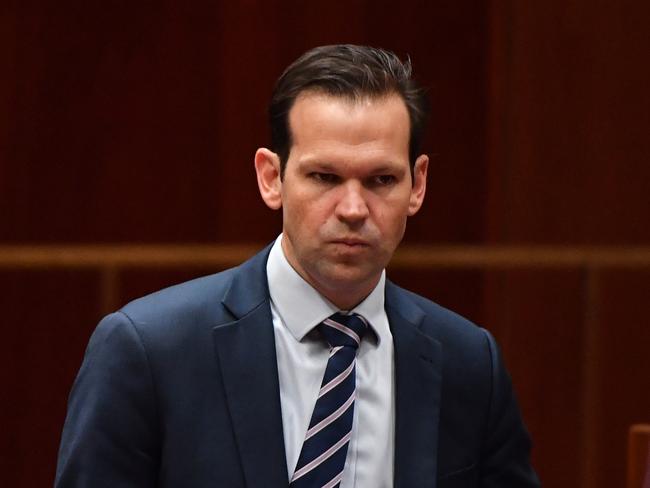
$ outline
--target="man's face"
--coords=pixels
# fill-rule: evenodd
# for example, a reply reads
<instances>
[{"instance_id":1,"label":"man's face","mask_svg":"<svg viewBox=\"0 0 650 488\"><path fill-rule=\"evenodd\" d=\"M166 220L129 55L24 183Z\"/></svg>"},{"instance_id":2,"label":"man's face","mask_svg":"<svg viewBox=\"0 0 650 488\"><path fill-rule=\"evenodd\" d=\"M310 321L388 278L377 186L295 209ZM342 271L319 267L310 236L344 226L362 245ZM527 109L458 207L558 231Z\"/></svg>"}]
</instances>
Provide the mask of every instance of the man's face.
<instances>
[{"instance_id":1,"label":"man's face","mask_svg":"<svg viewBox=\"0 0 650 488\"><path fill-rule=\"evenodd\" d=\"M403 100L397 95L355 101L307 91L298 97L289 114L289 120L293 142L282 181L277 177L275 183L283 213L283 248L288 261L301 276L340 308L351 308L371 292L404 234L407 217L418 212L424 195L428 157L420 156L415 164L413 184L409 167L409 116Z\"/></svg>"}]
</instances>

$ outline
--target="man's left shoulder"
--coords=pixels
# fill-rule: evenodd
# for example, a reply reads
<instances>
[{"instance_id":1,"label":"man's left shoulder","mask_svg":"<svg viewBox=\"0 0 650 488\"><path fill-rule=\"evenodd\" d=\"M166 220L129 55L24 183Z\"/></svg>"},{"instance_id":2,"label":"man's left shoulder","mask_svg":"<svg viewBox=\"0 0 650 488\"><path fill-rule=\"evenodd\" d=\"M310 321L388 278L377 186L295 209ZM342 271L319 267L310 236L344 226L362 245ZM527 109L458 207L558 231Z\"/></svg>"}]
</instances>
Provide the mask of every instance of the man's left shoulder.
<instances>
[{"instance_id":1,"label":"man's left shoulder","mask_svg":"<svg viewBox=\"0 0 650 488\"><path fill-rule=\"evenodd\" d=\"M466 346L474 344L486 347L486 335L490 335L484 329L465 317L427 298L389 282L387 286L387 306L400 309L400 313L404 314L406 309L410 309L407 313L416 318L421 332L444 344L461 342Z\"/></svg>"}]
</instances>

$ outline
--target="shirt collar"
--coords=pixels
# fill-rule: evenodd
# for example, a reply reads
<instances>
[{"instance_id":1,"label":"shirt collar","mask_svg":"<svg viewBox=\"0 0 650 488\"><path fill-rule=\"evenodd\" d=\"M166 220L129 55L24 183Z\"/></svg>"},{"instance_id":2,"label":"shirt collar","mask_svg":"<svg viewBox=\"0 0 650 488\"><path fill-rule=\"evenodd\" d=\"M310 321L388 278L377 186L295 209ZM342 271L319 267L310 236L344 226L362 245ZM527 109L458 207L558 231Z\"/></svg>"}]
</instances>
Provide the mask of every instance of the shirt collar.
<instances>
[{"instance_id":1,"label":"shirt collar","mask_svg":"<svg viewBox=\"0 0 650 488\"><path fill-rule=\"evenodd\" d=\"M285 257L281 244L282 233L273 244L267 263L267 274L270 296L275 308L283 323L296 340L300 341L317 325L325 319L340 310L317 291L298 274ZM385 286L385 271L382 271L379 281L371 293L358 305L351 312L360 314L367 320L376 335L378 342L391 332L381 325L386 323L380 319L384 312Z\"/></svg>"}]
</instances>

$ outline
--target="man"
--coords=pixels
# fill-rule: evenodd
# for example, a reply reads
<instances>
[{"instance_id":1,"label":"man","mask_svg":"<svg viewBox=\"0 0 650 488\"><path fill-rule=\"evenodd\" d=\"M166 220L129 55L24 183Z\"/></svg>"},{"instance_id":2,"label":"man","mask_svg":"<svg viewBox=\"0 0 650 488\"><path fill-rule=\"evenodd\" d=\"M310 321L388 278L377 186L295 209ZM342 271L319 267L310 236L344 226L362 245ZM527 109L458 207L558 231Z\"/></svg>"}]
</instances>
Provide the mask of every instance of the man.
<instances>
[{"instance_id":1,"label":"man","mask_svg":"<svg viewBox=\"0 0 650 488\"><path fill-rule=\"evenodd\" d=\"M273 149L259 148L254 159L260 193L267 206L283 211L283 233L270 247L237 268L173 287L133 302L103 320L91 338L83 364L71 394L57 470L56 486L210 487L527 487L540 485L529 463L529 441L495 342L488 333L456 315L387 281L384 270L404 233L407 218L419 211L425 193L428 158L417 153L424 119L424 98L410 78L410 67L388 51L347 45L315 48L286 69L276 85L270 108Z\"/></svg>"}]
</instances>

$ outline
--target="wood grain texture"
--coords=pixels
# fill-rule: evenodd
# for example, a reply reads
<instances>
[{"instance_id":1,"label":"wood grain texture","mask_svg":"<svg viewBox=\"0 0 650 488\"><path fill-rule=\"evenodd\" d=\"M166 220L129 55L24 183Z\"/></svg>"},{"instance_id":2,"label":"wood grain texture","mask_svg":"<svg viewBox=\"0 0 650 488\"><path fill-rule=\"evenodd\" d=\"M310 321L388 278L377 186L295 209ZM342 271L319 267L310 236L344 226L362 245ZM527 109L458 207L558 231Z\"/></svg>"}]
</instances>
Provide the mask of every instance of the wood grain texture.
<instances>
[{"instance_id":1,"label":"wood grain texture","mask_svg":"<svg viewBox=\"0 0 650 488\"><path fill-rule=\"evenodd\" d=\"M490 242L510 243L637 244L650 242L650 229L646 218L650 211L649 187L650 131L650 65L646 61L650 46L650 32L647 28L650 4L633 0L617 2L562 1L528 2L498 0L492 3L490 38L488 189L487 237Z\"/></svg>"},{"instance_id":2,"label":"wood grain texture","mask_svg":"<svg viewBox=\"0 0 650 488\"><path fill-rule=\"evenodd\" d=\"M486 271L484 299L485 325L495 336L503 352L524 417L534 443L532 460L545 487L579 487L581 478L580 467L583 450L583 432L588 426L584 423L583 384L586 351L584 342L585 324L583 318L584 302L583 297L584 281L580 269L519 269Z\"/></svg>"},{"instance_id":3,"label":"wood grain texture","mask_svg":"<svg viewBox=\"0 0 650 488\"><path fill-rule=\"evenodd\" d=\"M597 328L597 345L594 377L597 381L593 401L589 406L594 412L593 424L594 436L592 473L589 487L600 488L624 485L626 472L626 446L628 431L631 424L648 422L650 417L650 390L648 376L650 369L650 321L646 312L650 294L650 270L609 270L602 272L598 289L598 312L594 324Z\"/></svg>"},{"instance_id":4,"label":"wood grain texture","mask_svg":"<svg viewBox=\"0 0 650 488\"><path fill-rule=\"evenodd\" d=\"M425 146L433 157L430 199L413 224L412 239L427 242L481 242L483 232L481 208L485 188L484 175L485 113L485 43L487 30L486 3L475 0L468 5L410 0L395 8L365 0L348 1L344 9L331 2L262 1L230 2L147 2L134 5L121 1L96 6L77 0L62 5L16 2L3 13L0 45L11 63L1 79L0 152L0 243L243 242L271 240L280 230L280 213L267 210L258 194L253 167L255 148L269 144L266 108L273 84L286 66L306 50L320 44L350 42L382 46L412 58L417 78L429 89L434 110Z\"/></svg>"},{"instance_id":5,"label":"wood grain texture","mask_svg":"<svg viewBox=\"0 0 650 488\"><path fill-rule=\"evenodd\" d=\"M648 488L650 485L650 424L635 424L630 427L628 438L627 482L627 488Z\"/></svg>"},{"instance_id":6,"label":"wood grain texture","mask_svg":"<svg viewBox=\"0 0 650 488\"><path fill-rule=\"evenodd\" d=\"M2 339L0 347L0 383L2 387L2 399L0 406L0 468L3 473L3 485L17 487L51 486L54 478L59 441L66 410L67 397L81 362L88 339L98 320L100 313L99 272L91 270L59 270L0 270L0 308L2 312Z\"/></svg>"},{"instance_id":7,"label":"wood grain texture","mask_svg":"<svg viewBox=\"0 0 650 488\"><path fill-rule=\"evenodd\" d=\"M634 269L650 267L650 247L536 246L465 246L413 245L406 244L399 247L390 264L393 269L454 268L464 269L557 268L625 268ZM244 243L243 244L185 245L62 245L0 246L0 268L74 268L145 267L214 266L219 267L237 265L267 245L263 243L256 244Z\"/></svg>"},{"instance_id":8,"label":"wood grain texture","mask_svg":"<svg viewBox=\"0 0 650 488\"><path fill-rule=\"evenodd\" d=\"M90 334L102 314L154 289L237 264L271 241L281 229L281 213L268 211L258 196L251 159L257 146L269 144L265 108L274 81L286 65L307 49L323 43L352 42L383 46L413 59L416 77L429 89L433 112L424 147L431 157L427 199L421 212L409 222L406 241L389 266L390 277L489 328L499 339L536 445L534 456L546 487L597 488L624 486L626 433L630 423L648 422L648 321L644 313L650 294L650 198L650 65L646 59L650 48L650 3L635 0L518 2L511 0L445 2L352 0L348 3L247 0L243 2L112 2L94 5L74 0L63 4L17 1L2 7L0 22L0 249L0 300L5 351L0 375L11 400L0 405L4 437L0 444L0 463L8 486L50 485L67 392Z\"/></svg>"}]
</instances>

